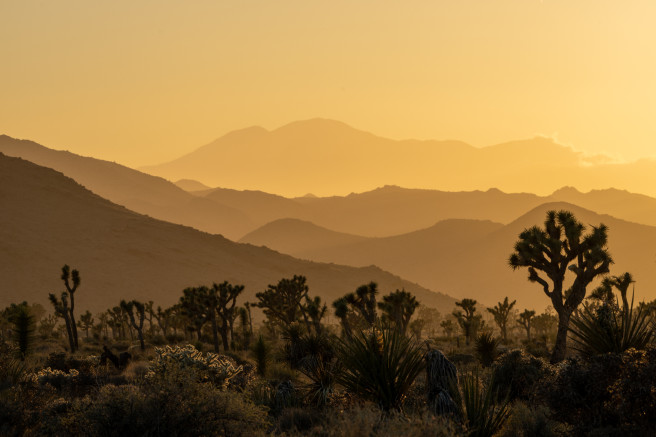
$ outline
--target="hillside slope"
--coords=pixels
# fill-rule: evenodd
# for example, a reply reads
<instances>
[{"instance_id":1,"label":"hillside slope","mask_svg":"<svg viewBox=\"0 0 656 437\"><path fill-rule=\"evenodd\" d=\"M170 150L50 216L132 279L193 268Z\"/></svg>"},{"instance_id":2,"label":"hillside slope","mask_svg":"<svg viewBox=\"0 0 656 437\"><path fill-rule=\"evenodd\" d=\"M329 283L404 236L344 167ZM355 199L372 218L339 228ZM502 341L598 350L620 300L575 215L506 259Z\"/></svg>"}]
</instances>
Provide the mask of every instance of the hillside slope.
<instances>
[{"instance_id":1,"label":"hillside slope","mask_svg":"<svg viewBox=\"0 0 656 437\"><path fill-rule=\"evenodd\" d=\"M0 307L22 300L38 302L48 306L47 293L61 291L60 268L65 263L81 271L82 283L76 298L76 304L80 310L100 311L115 305L122 299L152 300L161 305L170 305L177 301L184 287L226 280L246 285L244 299L253 300L255 293L284 277L300 274L307 276L312 295L319 295L328 302L372 280L378 282L383 294L401 287L414 293L422 303L441 308L452 308L454 299L443 294L433 292L374 267L356 268L303 261L267 249L232 242L219 235L212 235L190 228L161 221L144 216L112 203L89 191L60 173L24 160L0 155L0 277Z\"/></svg>"}]
</instances>

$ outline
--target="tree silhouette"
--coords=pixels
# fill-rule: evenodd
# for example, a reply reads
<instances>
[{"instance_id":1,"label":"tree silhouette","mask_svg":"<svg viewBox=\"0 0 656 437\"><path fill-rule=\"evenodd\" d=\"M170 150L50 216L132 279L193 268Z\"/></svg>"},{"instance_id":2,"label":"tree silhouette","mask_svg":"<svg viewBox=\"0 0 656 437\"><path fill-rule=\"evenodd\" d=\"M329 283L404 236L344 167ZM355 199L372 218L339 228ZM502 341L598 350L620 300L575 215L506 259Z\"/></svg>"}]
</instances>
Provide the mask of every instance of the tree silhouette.
<instances>
[{"instance_id":1,"label":"tree silhouette","mask_svg":"<svg viewBox=\"0 0 656 437\"><path fill-rule=\"evenodd\" d=\"M376 295L378 294L377 285L374 281L358 287L355 292L349 293L333 302L333 307L335 310L335 316L339 318L342 325L343 331L346 337L351 337L355 328L371 328L375 323L378 317L376 309L377 308Z\"/></svg>"},{"instance_id":2,"label":"tree silhouette","mask_svg":"<svg viewBox=\"0 0 656 437\"><path fill-rule=\"evenodd\" d=\"M632 276L629 272L625 272L623 275L617 276L612 276L604 278L600 286L593 290L589 298L596 300L609 305L614 308L618 308L619 306L613 292L613 287L619 291L622 304L622 311L627 311L629 307L627 292L630 285L635 282Z\"/></svg>"},{"instance_id":3,"label":"tree silhouette","mask_svg":"<svg viewBox=\"0 0 656 437\"><path fill-rule=\"evenodd\" d=\"M306 296L305 310L306 312L312 327L314 328L316 334L318 335L322 334L322 326L321 322L327 311L327 307L324 303L323 305L320 297L318 295L312 299Z\"/></svg>"},{"instance_id":4,"label":"tree silhouette","mask_svg":"<svg viewBox=\"0 0 656 437\"><path fill-rule=\"evenodd\" d=\"M145 350L145 346L143 334L143 328L145 316L146 311L144 303L134 300L127 302L123 299L120 303L120 306L123 310L128 315L131 325L137 332L138 338L140 342L141 351ZM134 312L136 310L137 315L139 322L137 325Z\"/></svg>"},{"instance_id":5,"label":"tree silhouette","mask_svg":"<svg viewBox=\"0 0 656 437\"><path fill-rule=\"evenodd\" d=\"M64 282L67 291L70 298L70 306L68 307L71 329L76 350L79 347L78 342L77 326L74 314L75 302L75 293L80 284L80 277L79 272L75 269L71 271L69 265L64 265L62 268L62 273L61 278Z\"/></svg>"},{"instance_id":6,"label":"tree silhouette","mask_svg":"<svg viewBox=\"0 0 656 437\"><path fill-rule=\"evenodd\" d=\"M453 314L456 318L464 334L465 334L466 344L469 345L470 339L474 337L479 326L482 318L480 314L475 314L477 301L472 299L466 298L456 303L457 306L461 307L464 311L454 310Z\"/></svg>"},{"instance_id":7,"label":"tree silhouette","mask_svg":"<svg viewBox=\"0 0 656 437\"><path fill-rule=\"evenodd\" d=\"M219 284L214 283L212 287L209 291L209 305L214 307L214 309L221 320L221 324L219 327L224 348L227 352L230 348L228 341L228 331L232 334L234 321L238 314L235 310L236 300L245 287L242 285L233 285L225 281ZM218 348L215 347L218 353Z\"/></svg>"},{"instance_id":8,"label":"tree silhouette","mask_svg":"<svg viewBox=\"0 0 656 437\"><path fill-rule=\"evenodd\" d=\"M503 302L499 302L495 307L486 309L494 316L495 323L499 326L502 336L504 342L508 341L507 340L507 324L510 312L516 303L516 300L510 303L507 296Z\"/></svg>"},{"instance_id":9,"label":"tree silhouette","mask_svg":"<svg viewBox=\"0 0 656 437\"><path fill-rule=\"evenodd\" d=\"M262 308L264 313L271 322L278 325L284 330L288 330L292 323L298 320L299 315L303 317L307 325L309 324L303 303L304 299L308 297L309 288L306 284L306 277L294 275L293 279L281 279L277 285L269 285L265 291L255 294L258 301L255 306Z\"/></svg>"},{"instance_id":10,"label":"tree silhouette","mask_svg":"<svg viewBox=\"0 0 656 437\"><path fill-rule=\"evenodd\" d=\"M94 319L91 313L87 310L85 313L80 316L79 324L81 328L85 330L85 337L88 338L89 330L92 326L93 328Z\"/></svg>"},{"instance_id":11,"label":"tree silhouette","mask_svg":"<svg viewBox=\"0 0 656 437\"><path fill-rule=\"evenodd\" d=\"M445 319L439 324L442 328L445 335L450 339L452 335L455 330L455 327L452 319Z\"/></svg>"},{"instance_id":12,"label":"tree silhouette","mask_svg":"<svg viewBox=\"0 0 656 437\"><path fill-rule=\"evenodd\" d=\"M576 220L573 214L567 211L548 211L543 230L536 226L522 232L509 259L509 264L514 269L528 267L530 281L540 284L545 294L549 297L558 316L558 328L555 346L551 358L552 364L564 360L567 346L567 334L572 313L585 298L587 287L597 276L608 273L612 259L606 248L607 240L607 227L601 223L597 228L593 226L591 232L584 235L585 226ZM574 274L574 280L569 288L564 289L565 277L568 270ZM543 273L546 277L541 276L539 272Z\"/></svg>"},{"instance_id":13,"label":"tree silhouette","mask_svg":"<svg viewBox=\"0 0 656 437\"><path fill-rule=\"evenodd\" d=\"M523 326L526 331L527 335L527 341L531 342L531 322L536 313L535 311L526 309L525 311L520 314L517 320L518 323Z\"/></svg>"},{"instance_id":14,"label":"tree silhouette","mask_svg":"<svg viewBox=\"0 0 656 437\"><path fill-rule=\"evenodd\" d=\"M76 350L76 346L73 332L71 326L70 312L69 309L68 292L65 291L61 293L61 297L58 299L54 293L49 293L49 299L54 309L55 315L64 319L68 340L69 338L69 345L71 353L74 353Z\"/></svg>"},{"instance_id":15,"label":"tree silhouette","mask_svg":"<svg viewBox=\"0 0 656 437\"><path fill-rule=\"evenodd\" d=\"M397 290L383 297L383 301L378 303L378 307L383 311L385 319L390 321L404 334L405 334L411 318L419 304L414 296L410 293L403 290Z\"/></svg>"}]
</instances>

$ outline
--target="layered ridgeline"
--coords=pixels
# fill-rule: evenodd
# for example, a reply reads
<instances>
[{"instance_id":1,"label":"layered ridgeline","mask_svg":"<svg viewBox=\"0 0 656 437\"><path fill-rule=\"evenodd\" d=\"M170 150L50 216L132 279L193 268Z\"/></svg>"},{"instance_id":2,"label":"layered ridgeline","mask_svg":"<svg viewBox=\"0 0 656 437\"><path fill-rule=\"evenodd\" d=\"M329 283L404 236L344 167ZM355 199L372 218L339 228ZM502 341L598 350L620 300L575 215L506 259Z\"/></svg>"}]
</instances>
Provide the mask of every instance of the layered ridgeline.
<instances>
[{"instance_id":1,"label":"layered ridgeline","mask_svg":"<svg viewBox=\"0 0 656 437\"><path fill-rule=\"evenodd\" d=\"M656 225L656 198L615 189L594 190L583 194L572 188L561 189L546 197L525 193L507 194L495 188L486 191L452 192L387 186L363 193L320 198L308 196L293 199L259 191L245 191L223 188L210 189L194 180L179 181L175 184L113 163L46 148L35 143L0 136L0 152L12 156L17 156L61 172L77 181L95 193L135 211L160 219L189 226L235 240L271 221L284 218L297 218L338 232L372 237L382 237L411 232L430 227L439 221L453 218L487 220L507 224L529 210L546 202L565 201L595 211L638 223Z\"/></svg>"},{"instance_id":2,"label":"layered ridgeline","mask_svg":"<svg viewBox=\"0 0 656 437\"><path fill-rule=\"evenodd\" d=\"M14 139L5 135L0 135L0 152L8 156L19 157L45 167L54 169L73 179L98 195L137 212L175 223L182 224L213 233L220 233L229 238L237 238L252 229L258 223L251 223L249 217L240 211L205 198L193 195L165 179L146 174L115 163L77 155L66 151L53 150L31 141Z\"/></svg>"},{"instance_id":3,"label":"layered ridgeline","mask_svg":"<svg viewBox=\"0 0 656 437\"><path fill-rule=\"evenodd\" d=\"M613 187L656 196L656 160L645 160L631 163L615 164L606 156L586 156L547 138L539 137L478 148L458 141L391 140L352 128L343 123L330 120L314 119L295 122L271 131L254 127L232 132L171 162L145 167L144 171L173 180L193 178L214 186L268 191L289 196L301 195L310 192L321 195L364 191L388 184L454 191L484 190L493 187L509 192L526 191L545 195L565 185L574 186L583 190Z\"/></svg>"},{"instance_id":4,"label":"layered ridgeline","mask_svg":"<svg viewBox=\"0 0 656 437\"><path fill-rule=\"evenodd\" d=\"M228 280L245 285L244 299L253 300L256 293L282 278L297 274L306 275L312 295L319 295L328 303L366 282L377 281L382 294L402 287L416 295L420 302L449 311L453 307L454 299L443 294L433 292L374 267L358 268L304 261L263 248L232 242L219 235L212 235L190 228L157 220L131 211L96 195L60 173L24 160L0 155L0 275L3 279L0 288L0 307L24 300L46 304L48 293L61 291L63 285L59 278L62 265L66 263L81 271L82 285L76 296L76 306L96 312L115 305L122 299L152 300L164 306L176 303L184 287Z\"/></svg>"},{"instance_id":5,"label":"layered ridgeline","mask_svg":"<svg viewBox=\"0 0 656 437\"><path fill-rule=\"evenodd\" d=\"M274 221L247 235L239 241L266 246L297 257L316 261L331 262L356 266L374 265L430 288L448 290L452 296L476 298L480 301L500 300L507 296L530 308L542 308L549 303L538 285L528 283L526 271L513 272L508 265L508 258L519 235L525 229L535 225L542 226L547 210L570 210L583 223L596 226L603 223L609 227L609 249L615 261L612 271L615 275L629 270L636 279L636 299L656 299L656 227L638 224L599 214L569 203L553 202L539 205L506 225L489 221L454 219L441 221L426 229L404 234L382 238L366 238L356 235L339 233L310 223L293 219L285 219Z\"/></svg>"}]
</instances>

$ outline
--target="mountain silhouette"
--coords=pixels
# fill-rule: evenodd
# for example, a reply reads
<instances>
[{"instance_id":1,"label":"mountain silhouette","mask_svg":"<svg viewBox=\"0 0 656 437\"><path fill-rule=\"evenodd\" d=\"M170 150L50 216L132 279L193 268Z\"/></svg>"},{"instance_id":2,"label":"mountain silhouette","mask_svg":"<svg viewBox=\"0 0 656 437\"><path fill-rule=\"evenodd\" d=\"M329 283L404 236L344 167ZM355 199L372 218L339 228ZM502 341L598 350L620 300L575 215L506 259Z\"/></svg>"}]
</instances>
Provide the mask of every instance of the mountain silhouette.
<instances>
[{"instance_id":1,"label":"mountain silhouette","mask_svg":"<svg viewBox=\"0 0 656 437\"><path fill-rule=\"evenodd\" d=\"M318 261L360 266L373 264L429 288L448 290L454 296L475 298L483 302L493 302L506 296L518 300L518 304L531 308L541 309L550 304L539 288L528 282L526 271L513 272L508 266L508 258L519 235L524 229L535 225L542 226L547 210L570 210L585 225L606 224L609 228L609 249L615 261L611 271L615 275L630 270L638 281L636 285L636 299L656 299L654 265L656 258L656 227L638 224L599 214L566 202L548 202L533 208L508 224L477 220L445 220L425 229L405 234L382 238L366 238L358 240L356 235L340 234L303 221L281 220L269 224L243 237L241 241L262 245L302 258ZM338 239L336 235L342 239L343 244L334 244Z\"/></svg>"},{"instance_id":2,"label":"mountain silhouette","mask_svg":"<svg viewBox=\"0 0 656 437\"><path fill-rule=\"evenodd\" d=\"M5 135L0 135L0 153L10 156L23 158L41 166L52 168L72 178L93 192L103 197L137 212L175 223L183 224L212 233L219 233L230 238L237 238L257 225L251 223L249 218L240 211L202 197L192 195L165 179L149 175L112 162L81 156L65 151L55 151L31 141L14 139Z\"/></svg>"},{"instance_id":3,"label":"mountain silhouette","mask_svg":"<svg viewBox=\"0 0 656 437\"><path fill-rule=\"evenodd\" d=\"M313 119L294 122L271 131L256 127L231 132L206 145L167 163L143 167L143 171L175 180L183 178L197 177L215 186L240 189L263 190L288 196L299 196L308 191L317 194L361 192L386 184L453 191L485 190L495 187L507 192L531 192L545 195L565 185L570 185L585 190L613 187L656 196L655 178L656 160L644 160L620 165L603 156L589 157L551 139L539 137L476 148L460 141L410 140L393 140L380 137L333 120Z\"/></svg>"},{"instance_id":4,"label":"mountain silhouette","mask_svg":"<svg viewBox=\"0 0 656 437\"><path fill-rule=\"evenodd\" d=\"M150 218L113 203L86 189L72 179L58 172L22 159L0 155L0 274L3 278L0 296L0 306L25 300L48 306L47 293L62 291L63 285L59 279L61 266L67 264L81 272L82 284L76 298L77 308L96 312L118 304L121 299L152 300L165 307L178 301L184 287L226 280L246 285L244 299L253 300L255 293L284 277L300 274L307 276L312 295L320 295L327 303L369 281L376 281L384 294L401 287L415 294L420 302L449 311L455 300L447 295L433 292L373 266L358 268L299 260L268 249L233 242L219 235L212 235L187 227Z\"/></svg>"}]
</instances>

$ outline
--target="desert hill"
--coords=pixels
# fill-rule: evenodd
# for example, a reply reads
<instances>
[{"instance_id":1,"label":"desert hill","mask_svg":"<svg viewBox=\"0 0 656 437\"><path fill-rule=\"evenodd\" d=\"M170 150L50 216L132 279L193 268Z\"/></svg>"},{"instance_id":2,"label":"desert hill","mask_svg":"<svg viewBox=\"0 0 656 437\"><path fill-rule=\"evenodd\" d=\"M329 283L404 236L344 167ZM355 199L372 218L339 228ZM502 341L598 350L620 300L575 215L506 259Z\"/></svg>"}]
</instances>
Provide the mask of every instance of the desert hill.
<instances>
[{"instance_id":1,"label":"desert hill","mask_svg":"<svg viewBox=\"0 0 656 437\"><path fill-rule=\"evenodd\" d=\"M307 231L311 224L295 221L274 222L247 235L241 241L262 245L306 259L360 266L373 264L430 288L453 290L453 295L471 297L484 301L508 296L526 306L543 309L548 303L538 288L526 281L526 271L514 272L507 266L507 260L521 231L534 225L542 225L547 210L571 210L582 223L590 225L606 224L609 228L609 249L615 260L612 273L632 272L638 281L636 288L637 298L656 299L656 274L653 267L656 257L656 227L637 224L604 215L564 202L550 202L535 207L507 225L481 220L444 220L427 229L385 238L370 238L348 241L340 245L325 244L335 232L314 226L311 233Z\"/></svg>"},{"instance_id":2,"label":"desert hill","mask_svg":"<svg viewBox=\"0 0 656 437\"><path fill-rule=\"evenodd\" d=\"M234 131L173 161L141 168L147 172L174 180L193 177L213 186L267 191L290 196L299 196L308 191L320 195L366 191L378 186L394 185L453 191L485 190L495 187L507 192L526 191L545 195L567 184L585 190L613 187L656 196L655 180L656 160L644 160L631 163L616 163L604 156L589 157L547 138L540 137L477 148L459 141L389 140L333 120L313 119L291 123L270 131L257 127Z\"/></svg>"},{"instance_id":3,"label":"desert hill","mask_svg":"<svg viewBox=\"0 0 656 437\"><path fill-rule=\"evenodd\" d=\"M329 302L360 285L372 280L377 281L383 294L401 287L414 293L422 303L450 309L455 299L443 294L433 292L374 267L357 268L303 261L267 249L232 242L221 236L208 234L191 228L165 222L141 215L100 197L59 172L19 159L0 154L0 274L3 278L0 288L0 306L23 300L39 302L48 306L47 293L61 291L60 269L64 262L81 271L82 285L76 296L76 305L82 310L100 311L115 305L122 299L152 300L161 305L169 305L177 301L184 287L226 280L246 285L245 299L253 299L255 293L282 278L298 274L306 275L313 295L319 295Z\"/></svg>"},{"instance_id":4,"label":"desert hill","mask_svg":"<svg viewBox=\"0 0 656 437\"><path fill-rule=\"evenodd\" d=\"M238 210L207 199L190 194L167 180L149 175L112 162L77 155L69 152L50 149L31 141L14 139L5 135L0 135L0 153L25 159L41 166L52 168L72 178L93 192L103 197L137 212L175 223L183 224L212 233L222 234L229 238L236 238L251 230L254 225L245 214Z\"/></svg>"}]
</instances>

